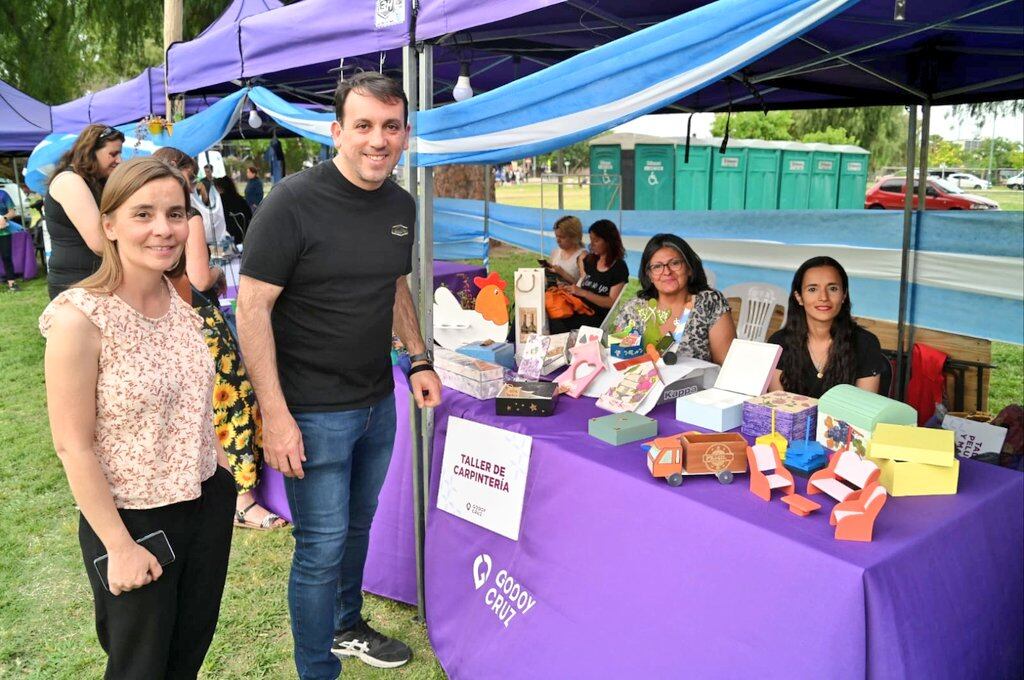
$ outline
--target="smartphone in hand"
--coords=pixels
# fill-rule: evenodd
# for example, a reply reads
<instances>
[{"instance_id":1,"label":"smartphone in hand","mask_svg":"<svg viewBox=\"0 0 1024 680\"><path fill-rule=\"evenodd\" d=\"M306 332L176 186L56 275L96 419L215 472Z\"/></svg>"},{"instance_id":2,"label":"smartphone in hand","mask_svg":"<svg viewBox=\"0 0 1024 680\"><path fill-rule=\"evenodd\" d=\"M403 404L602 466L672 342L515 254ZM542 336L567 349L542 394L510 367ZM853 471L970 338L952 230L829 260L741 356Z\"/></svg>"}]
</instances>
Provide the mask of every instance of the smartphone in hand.
<instances>
[{"instance_id":1,"label":"smartphone in hand","mask_svg":"<svg viewBox=\"0 0 1024 680\"><path fill-rule=\"evenodd\" d=\"M162 568L175 560L174 552L164 531L158 530L136 540L137 543L151 553L158 561ZM109 591L107 573L109 558L108 553L94 559L94 567L103 586Z\"/></svg>"},{"instance_id":2,"label":"smartphone in hand","mask_svg":"<svg viewBox=\"0 0 1024 680\"><path fill-rule=\"evenodd\" d=\"M552 267L552 265L545 259L538 259L537 262L543 267L547 269L553 268Z\"/></svg>"}]
</instances>

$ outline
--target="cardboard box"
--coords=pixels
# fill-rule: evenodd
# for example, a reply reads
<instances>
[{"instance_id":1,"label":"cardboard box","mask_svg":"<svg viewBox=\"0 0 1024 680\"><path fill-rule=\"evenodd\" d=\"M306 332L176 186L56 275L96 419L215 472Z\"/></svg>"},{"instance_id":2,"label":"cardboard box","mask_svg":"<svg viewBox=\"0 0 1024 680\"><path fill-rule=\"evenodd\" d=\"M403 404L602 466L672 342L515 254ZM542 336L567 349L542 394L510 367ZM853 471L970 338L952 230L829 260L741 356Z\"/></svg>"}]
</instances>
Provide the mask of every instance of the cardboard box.
<instances>
[{"instance_id":1,"label":"cardboard box","mask_svg":"<svg viewBox=\"0 0 1024 680\"><path fill-rule=\"evenodd\" d=\"M741 433L756 438L771 432L772 411L775 411L775 431L782 435L788 442L804 438L806 423L810 419L812 433L816 428L818 400L808 397L779 390L749 399L743 404L743 419Z\"/></svg>"},{"instance_id":2,"label":"cardboard box","mask_svg":"<svg viewBox=\"0 0 1024 680\"><path fill-rule=\"evenodd\" d=\"M443 385L482 400L495 398L499 393L503 385L504 368L496 364L469 357L453 351L438 347L434 356L434 368Z\"/></svg>"},{"instance_id":3,"label":"cardboard box","mask_svg":"<svg viewBox=\"0 0 1024 680\"><path fill-rule=\"evenodd\" d=\"M656 421L648 417L631 412L623 413L591 418L588 423L588 433L592 436L608 443L616 446L657 436L658 426Z\"/></svg>"},{"instance_id":4,"label":"cardboard box","mask_svg":"<svg viewBox=\"0 0 1024 680\"><path fill-rule=\"evenodd\" d=\"M923 428L914 426L883 423L876 426L869 445L869 456L874 459L885 459L946 467L952 466L954 462L954 447L955 433L949 430Z\"/></svg>"},{"instance_id":5,"label":"cardboard box","mask_svg":"<svg viewBox=\"0 0 1024 680\"><path fill-rule=\"evenodd\" d=\"M702 433L685 433L681 438L684 448L684 474L714 474L723 470L728 470L735 473L745 473L748 467L746 454L747 442L739 433L706 434Z\"/></svg>"},{"instance_id":6,"label":"cardboard box","mask_svg":"<svg viewBox=\"0 0 1024 680\"><path fill-rule=\"evenodd\" d=\"M477 359L499 365L510 370L516 370L516 365L514 348L510 343L485 340L468 344L458 348L456 352Z\"/></svg>"},{"instance_id":7,"label":"cardboard box","mask_svg":"<svg viewBox=\"0 0 1024 680\"><path fill-rule=\"evenodd\" d=\"M549 416L553 414L559 395L557 383L527 381L525 382L505 383L498 395L496 401L496 415L525 416Z\"/></svg>"},{"instance_id":8,"label":"cardboard box","mask_svg":"<svg viewBox=\"0 0 1024 680\"><path fill-rule=\"evenodd\" d=\"M716 380L714 388L679 398L676 402L676 419L696 426L721 432L739 427L743 419L743 405L750 397L764 394L782 351L779 345L736 339L732 344Z\"/></svg>"},{"instance_id":9,"label":"cardboard box","mask_svg":"<svg viewBox=\"0 0 1024 680\"><path fill-rule=\"evenodd\" d=\"M921 463L897 461L883 458L870 458L879 468L881 472L879 480L891 496L951 495L957 492L960 461L954 458L952 466L929 465Z\"/></svg>"}]
</instances>

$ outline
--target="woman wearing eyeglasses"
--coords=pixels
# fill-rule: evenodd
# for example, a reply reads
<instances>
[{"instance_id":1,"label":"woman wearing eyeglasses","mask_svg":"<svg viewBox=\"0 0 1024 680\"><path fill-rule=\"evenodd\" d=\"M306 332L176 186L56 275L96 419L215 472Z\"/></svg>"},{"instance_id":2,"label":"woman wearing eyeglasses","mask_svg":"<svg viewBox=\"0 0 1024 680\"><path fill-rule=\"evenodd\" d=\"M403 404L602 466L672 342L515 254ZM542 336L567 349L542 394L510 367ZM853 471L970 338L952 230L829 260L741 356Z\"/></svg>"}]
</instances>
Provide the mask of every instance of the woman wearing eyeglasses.
<instances>
[{"instance_id":1,"label":"woman wearing eyeglasses","mask_svg":"<svg viewBox=\"0 0 1024 680\"><path fill-rule=\"evenodd\" d=\"M44 200L44 213L51 242L51 253L47 272L48 290L51 300L72 285L90 276L98 269L103 241L98 204L100 195L106 180L120 162L124 135L113 127L100 124L89 124L80 134L74 145L60 160L52 176Z\"/></svg>"},{"instance_id":2,"label":"woman wearing eyeglasses","mask_svg":"<svg viewBox=\"0 0 1024 680\"><path fill-rule=\"evenodd\" d=\"M647 325L650 315L654 314L662 333L680 338L677 354L715 363L721 365L737 332L724 294L709 287L701 259L684 240L672 234L657 234L649 241L642 255L639 278L641 287L637 298L627 303L616 318L616 327L620 329L629 325L642 329Z\"/></svg>"}]
</instances>

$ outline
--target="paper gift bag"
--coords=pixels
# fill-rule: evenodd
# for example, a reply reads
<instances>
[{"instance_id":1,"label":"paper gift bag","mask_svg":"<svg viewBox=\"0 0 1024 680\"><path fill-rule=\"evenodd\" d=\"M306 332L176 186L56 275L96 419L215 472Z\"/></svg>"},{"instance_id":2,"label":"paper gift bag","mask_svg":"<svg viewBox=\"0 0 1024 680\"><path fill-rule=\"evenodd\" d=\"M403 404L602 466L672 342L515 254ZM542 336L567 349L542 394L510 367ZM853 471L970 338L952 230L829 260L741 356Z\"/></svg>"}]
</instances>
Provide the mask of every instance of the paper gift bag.
<instances>
[{"instance_id":1,"label":"paper gift bag","mask_svg":"<svg viewBox=\"0 0 1024 680\"><path fill-rule=\"evenodd\" d=\"M545 270L541 268L520 268L515 271L514 299L515 305L515 341L517 355L520 350L520 345L525 343L529 335L534 334L547 335L544 294L545 290Z\"/></svg>"}]
</instances>

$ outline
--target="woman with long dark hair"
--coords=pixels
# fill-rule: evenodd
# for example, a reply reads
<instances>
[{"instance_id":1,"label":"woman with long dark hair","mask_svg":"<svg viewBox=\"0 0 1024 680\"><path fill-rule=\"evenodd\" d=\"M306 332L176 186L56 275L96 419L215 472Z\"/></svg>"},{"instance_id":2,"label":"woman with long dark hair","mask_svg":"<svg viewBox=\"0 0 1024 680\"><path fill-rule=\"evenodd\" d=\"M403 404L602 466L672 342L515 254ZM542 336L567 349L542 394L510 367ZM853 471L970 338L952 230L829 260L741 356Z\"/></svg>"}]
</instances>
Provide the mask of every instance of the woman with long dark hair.
<instances>
[{"instance_id":1,"label":"woman with long dark hair","mask_svg":"<svg viewBox=\"0 0 1024 680\"><path fill-rule=\"evenodd\" d=\"M641 288L635 299L626 304L616 318L616 327L620 329L629 326L642 331L654 316L662 334L671 335L677 344L676 354L719 364L723 362L736 333L728 302L721 292L710 287L701 259L687 242L674 234L664 233L653 236L646 246L641 258L639 278Z\"/></svg>"},{"instance_id":2,"label":"woman with long dark hair","mask_svg":"<svg viewBox=\"0 0 1024 680\"><path fill-rule=\"evenodd\" d=\"M83 129L72 147L60 160L50 180L44 200L44 212L51 241L51 252L47 273L49 295L51 300L71 285L93 274L99 267L103 240L98 206L104 183L120 162L124 135L113 127L100 124L90 124Z\"/></svg>"},{"instance_id":3,"label":"woman with long dark hair","mask_svg":"<svg viewBox=\"0 0 1024 680\"><path fill-rule=\"evenodd\" d=\"M784 350L771 384L772 391L781 389L817 399L831 387L840 384L852 384L867 391L879 392L883 357L877 337L857 324L852 317L848 275L840 263L831 257L819 256L808 260L799 267L792 280L786 324L770 338L769 342L781 345Z\"/></svg>"},{"instance_id":4,"label":"woman with long dark hair","mask_svg":"<svg viewBox=\"0 0 1024 680\"><path fill-rule=\"evenodd\" d=\"M582 260L583 275L577 284L559 286L564 290L578 299L591 310L592 314L576 314L567 318L549 320L549 329L552 334L561 333L577 329L584 325L599 326L611 309L629 278L628 266L625 261L625 250L617 226L611 220L603 219L595 222L589 227L590 251Z\"/></svg>"}]
</instances>

